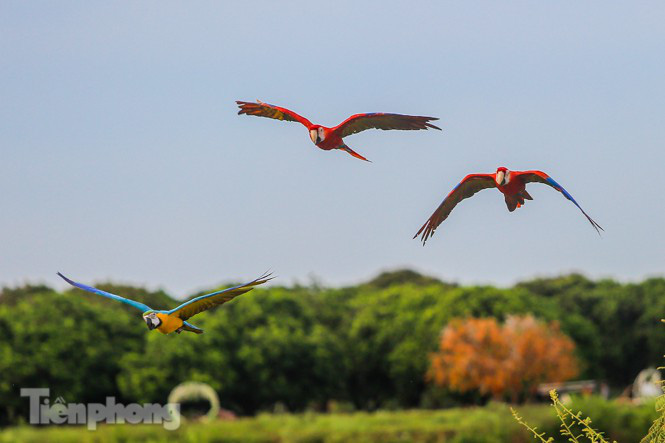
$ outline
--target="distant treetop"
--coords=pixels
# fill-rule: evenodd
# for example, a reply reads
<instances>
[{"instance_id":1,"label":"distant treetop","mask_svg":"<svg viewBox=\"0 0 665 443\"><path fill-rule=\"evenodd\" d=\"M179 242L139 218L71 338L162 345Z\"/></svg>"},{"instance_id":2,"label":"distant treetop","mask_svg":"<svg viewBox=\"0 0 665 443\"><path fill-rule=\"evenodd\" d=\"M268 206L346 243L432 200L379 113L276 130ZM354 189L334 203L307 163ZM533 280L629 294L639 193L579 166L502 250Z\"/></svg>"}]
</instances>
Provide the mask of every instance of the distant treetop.
<instances>
[{"instance_id":1,"label":"distant treetop","mask_svg":"<svg viewBox=\"0 0 665 443\"><path fill-rule=\"evenodd\" d=\"M387 288L393 285L405 284L409 283L420 286L425 286L434 284L443 285L451 287L458 286L455 284L445 283L438 279L430 276L426 276L409 269L401 269L397 270L383 272L366 284L381 289Z\"/></svg>"}]
</instances>

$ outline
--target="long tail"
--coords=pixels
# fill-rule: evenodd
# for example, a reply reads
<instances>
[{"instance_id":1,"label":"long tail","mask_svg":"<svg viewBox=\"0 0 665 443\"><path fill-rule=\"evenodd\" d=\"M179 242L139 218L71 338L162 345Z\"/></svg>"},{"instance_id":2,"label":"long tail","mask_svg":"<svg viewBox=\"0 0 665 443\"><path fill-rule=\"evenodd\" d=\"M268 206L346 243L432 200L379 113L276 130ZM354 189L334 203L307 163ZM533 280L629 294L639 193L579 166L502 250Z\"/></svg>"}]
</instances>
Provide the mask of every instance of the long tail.
<instances>
[{"instance_id":1,"label":"long tail","mask_svg":"<svg viewBox=\"0 0 665 443\"><path fill-rule=\"evenodd\" d=\"M202 334L204 331L201 329L185 321L181 329L186 331L193 332L197 334Z\"/></svg>"},{"instance_id":2,"label":"long tail","mask_svg":"<svg viewBox=\"0 0 665 443\"><path fill-rule=\"evenodd\" d=\"M354 157L364 161L371 162L366 158L356 152L344 144L342 144L336 149L340 149L345 151Z\"/></svg>"}]
</instances>

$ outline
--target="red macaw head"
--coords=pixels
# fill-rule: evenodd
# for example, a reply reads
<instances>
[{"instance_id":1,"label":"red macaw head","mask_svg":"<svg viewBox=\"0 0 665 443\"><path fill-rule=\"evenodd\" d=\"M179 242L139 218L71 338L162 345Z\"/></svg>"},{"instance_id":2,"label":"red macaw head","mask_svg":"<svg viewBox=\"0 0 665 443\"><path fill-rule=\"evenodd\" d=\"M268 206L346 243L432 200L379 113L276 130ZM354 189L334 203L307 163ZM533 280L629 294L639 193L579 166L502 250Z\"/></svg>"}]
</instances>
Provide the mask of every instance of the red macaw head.
<instances>
[{"instance_id":1,"label":"red macaw head","mask_svg":"<svg viewBox=\"0 0 665 443\"><path fill-rule=\"evenodd\" d=\"M507 168L503 167L498 167L496 173L496 175L495 180L498 186L505 186L510 180L510 172Z\"/></svg>"},{"instance_id":2,"label":"red macaw head","mask_svg":"<svg viewBox=\"0 0 665 443\"><path fill-rule=\"evenodd\" d=\"M318 125L314 125L312 126L311 126L309 131L312 142L316 145L320 143L325 140L326 135L325 130L322 126Z\"/></svg>"}]
</instances>

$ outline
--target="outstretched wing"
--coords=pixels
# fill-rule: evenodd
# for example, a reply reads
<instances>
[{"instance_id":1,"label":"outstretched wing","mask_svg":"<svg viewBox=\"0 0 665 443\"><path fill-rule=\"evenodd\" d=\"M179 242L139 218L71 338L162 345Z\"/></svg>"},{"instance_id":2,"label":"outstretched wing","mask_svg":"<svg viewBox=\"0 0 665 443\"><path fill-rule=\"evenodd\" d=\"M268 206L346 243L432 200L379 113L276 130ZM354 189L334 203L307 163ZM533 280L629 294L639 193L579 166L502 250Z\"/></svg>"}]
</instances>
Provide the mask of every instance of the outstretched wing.
<instances>
[{"instance_id":1,"label":"outstretched wing","mask_svg":"<svg viewBox=\"0 0 665 443\"><path fill-rule=\"evenodd\" d=\"M288 109L268 104L257 100L257 103L250 102L236 101L240 109L238 112L239 115L244 114L269 118L280 120L300 122L309 129L313 124L307 119Z\"/></svg>"},{"instance_id":2,"label":"outstretched wing","mask_svg":"<svg viewBox=\"0 0 665 443\"><path fill-rule=\"evenodd\" d=\"M76 282L69 279L59 272L56 274L58 275L71 285L80 289L103 296L109 298L116 300L134 307L144 312L152 310L150 307L142 303L129 299L113 294L103 291L99 289Z\"/></svg>"},{"instance_id":3,"label":"outstretched wing","mask_svg":"<svg viewBox=\"0 0 665 443\"><path fill-rule=\"evenodd\" d=\"M526 183L534 182L543 183L555 189L560 192L569 200L576 205L600 235L600 230L604 229L590 217L580 206L575 200L566 190L547 174L541 171L534 170L532 171L521 171L523 172L515 171L511 174L515 174L519 177Z\"/></svg>"},{"instance_id":4,"label":"outstretched wing","mask_svg":"<svg viewBox=\"0 0 665 443\"><path fill-rule=\"evenodd\" d=\"M252 290L256 286L264 283L272 279L271 274L268 273L248 283L197 297L188 301L168 312L169 315L174 315L184 320L186 320L195 315L201 312L209 309L213 307L227 302L240 295Z\"/></svg>"},{"instance_id":5,"label":"outstretched wing","mask_svg":"<svg viewBox=\"0 0 665 443\"><path fill-rule=\"evenodd\" d=\"M350 117L336 127L332 128L340 137L344 137L369 129L394 130L418 130L431 128L440 130L440 128L428 122L437 120L439 118L385 113L366 113L362 114L357 114Z\"/></svg>"},{"instance_id":6,"label":"outstretched wing","mask_svg":"<svg viewBox=\"0 0 665 443\"><path fill-rule=\"evenodd\" d=\"M481 190L497 186L494 178L494 174L470 174L465 177L447 196L427 221L414 236L414 239L422 234L421 239L424 245L428 238L432 236L437 228L448 216L457 204L463 200L472 196Z\"/></svg>"}]
</instances>

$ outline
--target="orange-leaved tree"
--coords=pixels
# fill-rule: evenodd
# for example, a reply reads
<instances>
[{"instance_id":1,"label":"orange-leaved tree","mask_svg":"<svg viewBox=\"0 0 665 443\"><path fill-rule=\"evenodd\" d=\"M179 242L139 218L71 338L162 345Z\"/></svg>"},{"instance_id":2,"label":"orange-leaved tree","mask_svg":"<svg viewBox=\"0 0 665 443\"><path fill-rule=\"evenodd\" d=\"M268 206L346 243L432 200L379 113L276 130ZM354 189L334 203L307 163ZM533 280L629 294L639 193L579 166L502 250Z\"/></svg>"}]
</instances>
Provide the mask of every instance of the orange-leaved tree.
<instances>
[{"instance_id":1,"label":"orange-leaved tree","mask_svg":"<svg viewBox=\"0 0 665 443\"><path fill-rule=\"evenodd\" d=\"M539 383L564 381L576 376L578 372L576 359L573 354L575 346L571 339L560 331L558 322L545 323L528 316L509 316L503 325L499 324L495 318L480 318L454 319L442 330L439 351L431 355L431 366L427 377L436 384L458 392L477 391L484 395L491 395L494 399L508 398L515 403L520 398L532 397Z\"/></svg>"}]
</instances>

